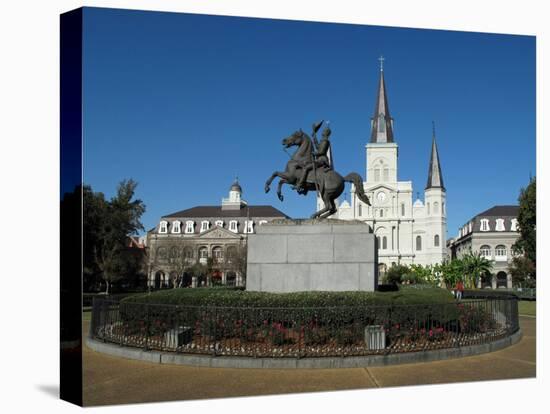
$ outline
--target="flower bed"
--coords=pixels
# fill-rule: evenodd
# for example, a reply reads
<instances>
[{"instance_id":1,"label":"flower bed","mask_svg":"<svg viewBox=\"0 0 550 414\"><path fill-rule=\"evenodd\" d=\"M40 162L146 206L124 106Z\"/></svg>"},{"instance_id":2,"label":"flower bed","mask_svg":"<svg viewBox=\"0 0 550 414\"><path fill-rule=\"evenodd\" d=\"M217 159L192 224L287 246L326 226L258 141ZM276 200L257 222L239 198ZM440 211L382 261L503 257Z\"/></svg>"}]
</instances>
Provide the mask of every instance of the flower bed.
<instances>
[{"instance_id":1,"label":"flower bed","mask_svg":"<svg viewBox=\"0 0 550 414\"><path fill-rule=\"evenodd\" d=\"M163 305L130 301L117 302L95 301L93 310L92 333L95 338L124 345L166 351L227 356L282 357L356 356L364 355L422 351L485 343L510 335L518 329L516 298L507 297L458 302L427 304L398 304L395 299L388 305L369 305L317 307L239 307ZM373 342L372 332L378 335Z\"/></svg>"}]
</instances>

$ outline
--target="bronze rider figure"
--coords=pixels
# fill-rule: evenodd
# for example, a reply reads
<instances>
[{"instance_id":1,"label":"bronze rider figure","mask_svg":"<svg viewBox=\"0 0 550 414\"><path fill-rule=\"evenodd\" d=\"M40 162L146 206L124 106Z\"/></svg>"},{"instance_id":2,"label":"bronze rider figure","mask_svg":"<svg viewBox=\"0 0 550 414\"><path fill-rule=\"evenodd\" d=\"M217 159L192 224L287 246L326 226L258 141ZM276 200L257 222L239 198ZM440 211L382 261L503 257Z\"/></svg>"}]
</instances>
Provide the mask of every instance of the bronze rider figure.
<instances>
[{"instance_id":1,"label":"bronze rider figure","mask_svg":"<svg viewBox=\"0 0 550 414\"><path fill-rule=\"evenodd\" d=\"M313 139L315 150L313 156L313 161L304 165L301 177L296 186L300 194L303 191L305 182L310 170L322 168L325 172L332 169L331 160L329 159L330 147L330 143L329 138L331 134L331 130L328 126L323 130L321 142L317 141L316 133L321 126L323 122L322 120L319 124L313 124Z\"/></svg>"}]
</instances>

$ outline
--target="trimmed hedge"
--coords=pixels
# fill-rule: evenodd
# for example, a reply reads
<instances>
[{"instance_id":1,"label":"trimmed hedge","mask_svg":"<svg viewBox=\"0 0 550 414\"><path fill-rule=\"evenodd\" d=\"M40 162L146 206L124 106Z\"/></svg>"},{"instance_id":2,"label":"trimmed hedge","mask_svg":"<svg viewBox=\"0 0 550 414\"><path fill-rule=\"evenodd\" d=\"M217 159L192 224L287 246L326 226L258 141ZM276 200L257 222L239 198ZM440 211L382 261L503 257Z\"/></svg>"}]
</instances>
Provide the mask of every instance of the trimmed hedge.
<instances>
[{"instance_id":1,"label":"trimmed hedge","mask_svg":"<svg viewBox=\"0 0 550 414\"><path fill-rule=\"evenodd\" d=\"M517 293L505 290L475 289L477 290L465 290L463 293L463 299L496 299L503 298L501 299L509 298L518 297Z\"/></svg>"},{"instance_id":2,"label":"trimmed hedge","mask_svg":"<svg viewBox=\"0 0 550 414\"><path fill-rule=\"evenodd\" d=\"M306 292L284 293L253 292L233 288L201 288L197 289L173 289L131 296L123 299L122 303L137 303L166 304L187 306L277 308L333 307L346 306L354 307L373 306L409 305L429 305L454 303L454 298L449 291L439 288L416 290L402 290L395 292Z\"/></svg>"}]
</instances>

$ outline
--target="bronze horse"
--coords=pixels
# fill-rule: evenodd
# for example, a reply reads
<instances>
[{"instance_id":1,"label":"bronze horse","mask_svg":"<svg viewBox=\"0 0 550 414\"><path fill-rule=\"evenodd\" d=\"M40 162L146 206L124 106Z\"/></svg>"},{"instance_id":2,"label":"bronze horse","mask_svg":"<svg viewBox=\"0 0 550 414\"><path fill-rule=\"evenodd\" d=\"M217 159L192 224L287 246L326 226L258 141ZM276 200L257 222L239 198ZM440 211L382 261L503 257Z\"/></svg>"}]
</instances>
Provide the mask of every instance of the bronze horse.
<instances>
[{"instance_id":1,"label":"bronze horse","mask_svg":"<svg viewBox=\"0 0 550 414\"><path fill-rule=\"evenodd\" d=\"M345 187L345 182L353 183L356 189L358 198L369 206L370 204L368 197L364 192L361 175L353 172L344 177L332 169L325 169L319 168L309 172L303 189L298 190L299 193L305 195L309 191L318 191L320 196L324 203L325 207L311 216L312 219L317 218L325 218L335 213L337 210L334 200L338 198L343 192ZM300 129L281 141L285 149L294 146L298 147L287 164L284 172L275 171L267 181L265 185L265 193L269 192L271 183L276 177L280 178L277 190L277 196L282 202L284 198L281 192L282 184L296 185L301 176L303 166L313 161L312 141L310 137Z\"/></svg>"}]
</instances>

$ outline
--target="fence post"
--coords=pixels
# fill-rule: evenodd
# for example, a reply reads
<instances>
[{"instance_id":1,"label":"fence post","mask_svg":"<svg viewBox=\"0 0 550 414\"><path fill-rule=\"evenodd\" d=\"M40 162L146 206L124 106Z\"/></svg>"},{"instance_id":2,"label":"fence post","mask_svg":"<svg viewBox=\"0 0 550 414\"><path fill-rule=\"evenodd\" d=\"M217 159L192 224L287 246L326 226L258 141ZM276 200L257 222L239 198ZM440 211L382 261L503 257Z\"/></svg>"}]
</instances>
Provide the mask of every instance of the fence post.
<instances>
[{"instance_id":1,"label":"fence post","mask_svg":"<svg viewBox=\"0 0 550 414\"><path fill-rule=\"evenodd\" d=\"M145 325L146 329L145 334L145 338L144 351L147 351L148 349L149 330L150 328L149 305L147 302L146 307Z\"/></svg>"},{"instance_id":2,"label":"fence post","mask_svg":"<svg viewBox=\"0 0 550 414\"><path fill-rule=\"evenodd\" d=\"M212 355L215 356L216 356L216 347L217 337L216 339L217 331L217 309L215 306L213 309L213 346Z\"/></svg>"},{"instance_id":3,"label":"fence post","mask_svg":"<svg viewBox=\"0 0 550 414\"><path fill-rule=\"evenodd\" d=\"M96 314L96 299L98 299L94 296L93 298L92 296L92 304L91 317L89 333L88 334L90 338L94 338L94 335L95 329L94 325L96 321L95 312Z\"/></svg>"},{"instance_id":4,"label":"fence post","mask_svg":"<svg viewBox=\"0 0 550 414\"><path fill-rule=\"evenodd\" d=\"M101 303L101 309L103 324L103 341L105 344L106 340L106 331L107 321L108 309L108 305L106 300L102 300Z\"/></svg>"},{"instance_id":5,"label":"fence post","mask_svg":"<svg viewBox=\"0 0 550 414\"><path fill-rule=\"evenodd\" d=\"M304 318L302 313L302 317L298 318L298 313L297 315L296 310L294 310L294 316L296 316L296 323L297 321L299 326L298 345L298 358L302 358L303 356L304 351L303 347L305 344L305 333L304 320L307 318ZM309 314L313 313L310 310Z\"/></svg>"},{"instance_id":6,"label":"fence post","mask_svg":"<svg viewBox=\"0 0 550 414\"><path fill-rule=\"evenodd\" d=\"M179 341L180 317L179 307L177 304L175 308L176 314L176 321L175 340L176 352L179 353L181 352L180 347ZM182 332L183 334L183 329Z\"/></svg>"},{"instance_id":7,"label":"fence post","mask_svg":"<svg viewBox=\"0 0 550 414\"><path fill-rule=\"evenodd\" d=\"M125 334L126 330L123 323L120 311L120 302L116 304L117 308L116 313L116 318L117 322L119 325L120 332L120 336L119 345L122 346L124 345Z\"/></svg>"}]
</instances>

